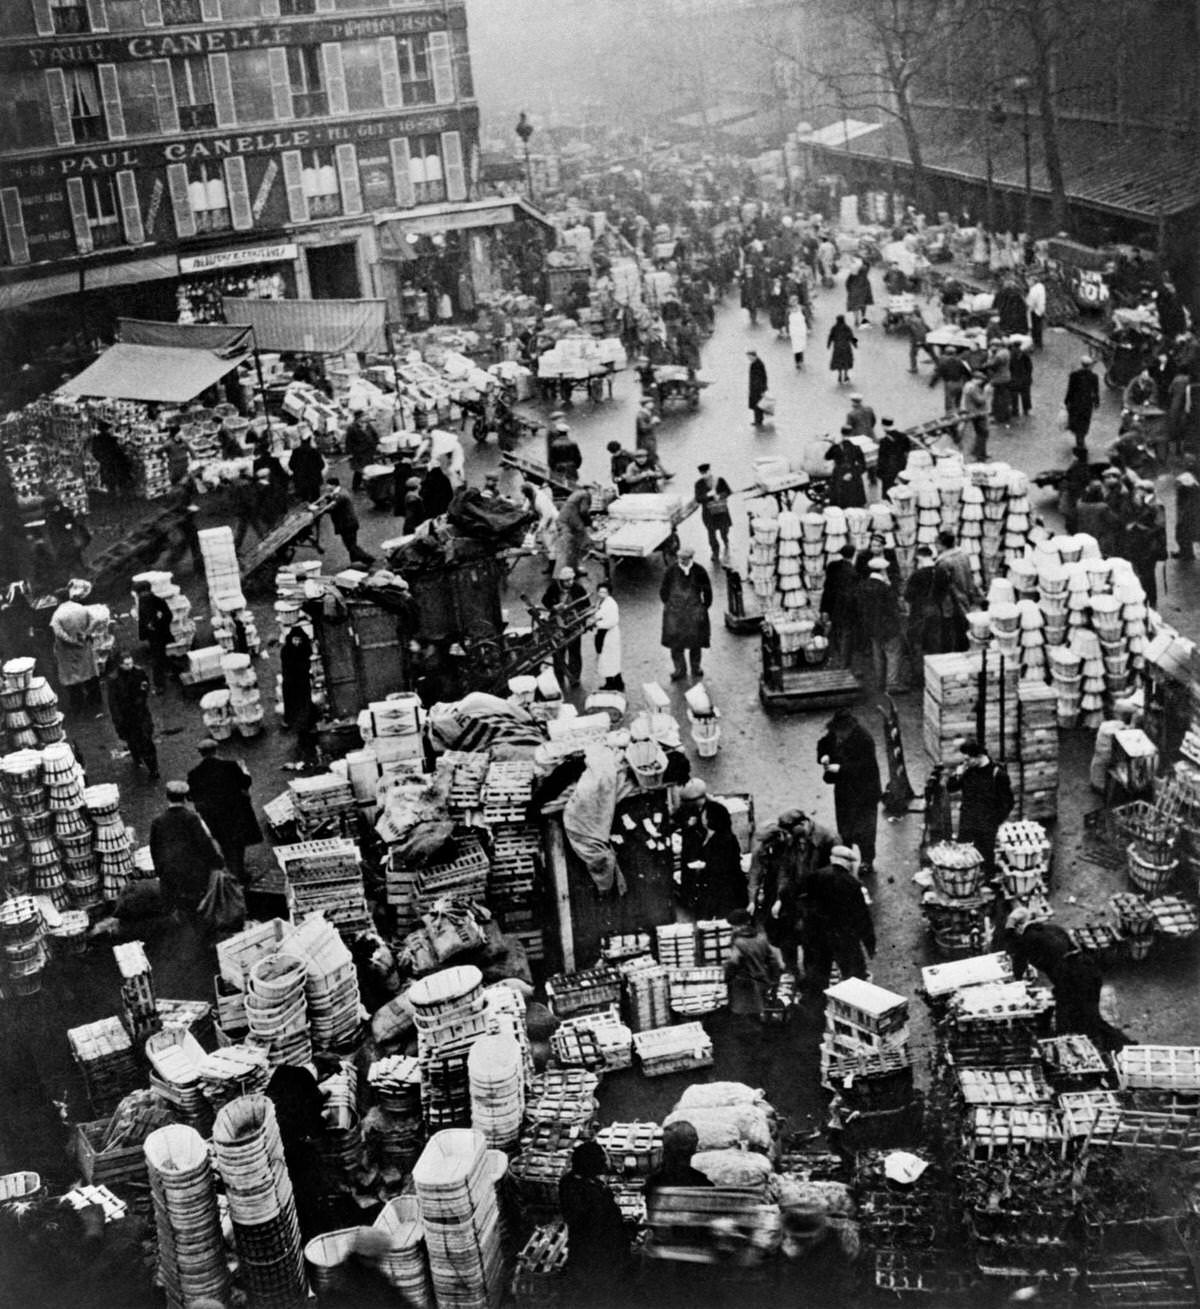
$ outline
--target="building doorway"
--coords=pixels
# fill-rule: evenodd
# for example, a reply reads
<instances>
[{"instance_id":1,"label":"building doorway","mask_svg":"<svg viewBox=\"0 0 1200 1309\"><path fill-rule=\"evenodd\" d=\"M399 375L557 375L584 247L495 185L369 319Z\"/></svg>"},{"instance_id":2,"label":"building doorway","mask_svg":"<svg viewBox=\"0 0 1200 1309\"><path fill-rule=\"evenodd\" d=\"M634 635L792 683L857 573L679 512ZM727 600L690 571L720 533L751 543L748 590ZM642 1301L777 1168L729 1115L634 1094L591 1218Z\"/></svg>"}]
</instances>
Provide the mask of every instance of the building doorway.
<instances>
[{"instance_id":1,"label":"building doorway","mask_svg":"<svg viewBox=\"0 0 1200 1309\"><path fill-rule=\"evenodd\" d=\"M357 257L357 244L352 242L345 244L308 247L306 251L311 297L315 299L356 299L362 296Z\"/></svg>"}]
</instances>

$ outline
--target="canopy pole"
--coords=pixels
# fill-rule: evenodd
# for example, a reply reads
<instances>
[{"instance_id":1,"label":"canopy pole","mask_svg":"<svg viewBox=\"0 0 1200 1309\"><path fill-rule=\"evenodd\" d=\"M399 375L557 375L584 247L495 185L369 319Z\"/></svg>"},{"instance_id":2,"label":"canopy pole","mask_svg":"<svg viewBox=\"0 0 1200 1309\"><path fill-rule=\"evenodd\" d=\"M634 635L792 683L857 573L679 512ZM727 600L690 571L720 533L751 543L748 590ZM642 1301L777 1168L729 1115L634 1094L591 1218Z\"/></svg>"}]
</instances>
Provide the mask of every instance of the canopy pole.
<instances>
[{"instance_id":1,"label":"canopy pole","mask_svg":"<svg viewBox=\"0 0 1200 1309\"><path fill-rule=\"evenodd\" d=\"M385 331L393 373L394 388L393 413L393 431L398 430L402 431L406 430L403 425L403 411L400 407L399 402L400 393L399 388L398 361L396 351L393 327L391 321L385 321ZM398 409L401 427L396 426Z\"/></svg>"},{"instance_id":2,"label":"canopy pole","mask_svg":"<svg viewBox=\"0 0 1200 1309\"><path fill-rule=\"evenodd\" d=\"M252 324L249 329L253 343L252 352L257 380L259 399L262 405L264 418L266 422L268 440L270 444L272 424L267 403L266 392L255 328Z\"/></svg>"}]
</instances>

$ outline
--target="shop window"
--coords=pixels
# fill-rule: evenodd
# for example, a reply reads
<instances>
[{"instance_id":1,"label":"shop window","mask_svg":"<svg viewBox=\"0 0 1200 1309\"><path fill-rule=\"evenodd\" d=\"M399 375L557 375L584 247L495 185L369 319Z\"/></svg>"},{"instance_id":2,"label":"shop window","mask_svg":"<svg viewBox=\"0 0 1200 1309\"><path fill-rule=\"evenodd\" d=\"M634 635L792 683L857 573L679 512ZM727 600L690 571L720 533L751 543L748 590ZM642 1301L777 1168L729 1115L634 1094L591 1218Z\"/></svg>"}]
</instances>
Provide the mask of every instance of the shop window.
<instances>
[{"instance_id":1,"label":"shop window","mask_svg":"<svg viewBox=\"0 0 1200 1309\"><path fill-rule=\"evenodd\" d=\"M106 132L101 96L96 70L92 66L66 70L65 75L68 109L75 142L104 140Z\"/></svg>"},{"instance_id":2,"label":"shop window","mask_svg":"<svg viewBox=\"0 0 1200 1309\"><path fill-rule=\"evenodd\" d=\"M275 121L275 100L272 88L269 51L264 48L233 52L228 55L234 113L238 124Z\"/></svg>"},{"instance_id":3,"label":"shop window","mask_svg":"<svg viewBox=\"0 0 1200 1309\"><path fill-rule=\"evenodd\" d=\"M292 93L293 114L298 118L324 116L327 112L327 96L324 87L321 52L318 46L299 45L287 47L287 61Z\"/></svg>"},{"instance_id":4,"label":"shop window","mask_svg":"<svg viewBox=\"0 0 1200 1309\"><path fill-rule=\"evenodd\" d=\"M418 205L441 202L447 198L440 149L440 138L436 135L409 137L409 174L413 189L414 203Z\"/></svg>"},{"instance_id":5,"label":"shop window","mask_svg":"<svg viewBox=\"0 0 1200 1309\"><path fill-rule=\"evenodd\" d=\"M196 232L212 232L230 229L232 224L227 190L221 168L216 163L190 167L188 178L188 203L194 217Z\"/></svg>"},{"instance_id":6,"label":"shop window","mask_svg":"<svg viewBox=\"0 0 1200 1309\"><path fill-rule=\"evenodd\" d=\"M15 149L26 149L51 146L55 139L45 92L45 82L40 70L12 71L7 74L6 94L0 100L0 139Z\"/></svg>"},{"instance_id":7,"label":"shop window","mask_svg":"<svg viewBox=\"0 0 1200 1309\"><path fill-rule=\"evenodd\" d=\"M86 33L91 30L87 6L85 0L54 0L51 6L51 14L55 33L67 35Z\"/></svg>"},{"instance_id":8,"label":"shop window","mask_svg":"<svg viewBox=\"0 0 1200 1309\"><path fill-rule=\"evenodd\" d=\"M303 152L302 184L310 218L339 216L342 212L342 201L335 156L333 149L317 149Z\"/></svg>"},{"instance_id":9,"label":"shop window","mask_svg":"<svg viewBox=\"0 0 1200 1309\"><path fill-rule=\"evenodd\" d=\"M364 41L350 41L341 43L341 55L343 72L345 79L348 110L352 112L363 112L380 109L384 106L382 73L378 40Z\"/></svg>"},{"instance_id":10,"label":"shop window","mask_svg":"<svg viewBox=\"0 0 1200 1309\"><path fill-rule=\"evenodd\" d=\"M216 127L216 111L208 62L204 56L176 57L171 60L172 74L180 128L185 131Z\"/></svg>"},{"instance_id":11,"label":"shop window","mask_svg":"<svg viewBox=\"0 0 1200 1309\"><path fill-rule=\"evenodd\" d=\"M315 0L280 0L280 16L294 16L311 15L316 12Z\"/></svg>"},{"instance_id":12,"label":"shop window","mask_svg":"<svg viewBox=\"0 0 1200 1309\"><path fill-rule=\"evenodd\" d=\"M99 249L124 243L124 235L121 227L119 198L115 178L111 175L85 177L83 181L87 220L91 232L93 249Z\"/></svg>"},{"instance_id":13,"label":"shop window","mask_svg":"<svg viewBox=\"0 0 1200 1309\"><path fill-rule=\"evenodd\" d=\"M396 39L404 106L430 104L435 103L435 91L429 56L428 39L423 35Z\"/></svg>"},{"instance_id":14,"label":"shop window","mask_svg":"<svg viewBox=\"0 0 1200 1309\"><path fill-rule=\"evenodd\" d=\"M165 25L186 25L218 21L222 20L221 0L161 0L161 6L163 21Z\"/></svg>"}]
</instances>

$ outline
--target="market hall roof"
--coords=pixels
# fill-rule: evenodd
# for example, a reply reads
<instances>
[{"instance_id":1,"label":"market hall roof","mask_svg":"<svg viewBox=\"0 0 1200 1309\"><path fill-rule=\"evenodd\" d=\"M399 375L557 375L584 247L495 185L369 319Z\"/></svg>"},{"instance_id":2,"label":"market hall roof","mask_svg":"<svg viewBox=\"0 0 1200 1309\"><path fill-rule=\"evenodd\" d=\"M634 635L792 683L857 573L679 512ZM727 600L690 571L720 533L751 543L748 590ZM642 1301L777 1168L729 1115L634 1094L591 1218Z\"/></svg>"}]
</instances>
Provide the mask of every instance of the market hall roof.
<instances>
[{"instance_id":1,"label":"market hall roof","mask_svg":"<svg viewBox=\"0 0 1200 1309\"><path fill-rule=\"evenodd\" d=\"M1059 125L1066 194L1071 203L1150 222L1200 206L1200 157L1166 131L1141 130L1115 146L1111 129L1091 123L1062 120ZM986 181L986 138L980 113L945 108L916 110L916 123L922 142L925 168L931 173L960 178L980 185ZM812 143L834 157L853 157L908 165L909 154L898 124L888 123L846 140L837 125L813 135ZM1009 111L1005 124L991 129L995 186L1010 191L1024 190L1024 157L1020 111ZM1050 194L1036 114L1031 119L1031 179L1034 193L1044 197Z\"/></svg>"},{"instance_id":2,"label":"market hall roof","mask_svg":"<svg viewBox=\"0 0 1200 1309\"><path fill-rule=\"evenodd\" d=\"M238 366L249 354L244 349L231 355L213 350L123 343L112 346L84 371L58 388L58 393L70 396L97 397L167 403L185 403L194 399Z\"/></svg>"}]
</instances>

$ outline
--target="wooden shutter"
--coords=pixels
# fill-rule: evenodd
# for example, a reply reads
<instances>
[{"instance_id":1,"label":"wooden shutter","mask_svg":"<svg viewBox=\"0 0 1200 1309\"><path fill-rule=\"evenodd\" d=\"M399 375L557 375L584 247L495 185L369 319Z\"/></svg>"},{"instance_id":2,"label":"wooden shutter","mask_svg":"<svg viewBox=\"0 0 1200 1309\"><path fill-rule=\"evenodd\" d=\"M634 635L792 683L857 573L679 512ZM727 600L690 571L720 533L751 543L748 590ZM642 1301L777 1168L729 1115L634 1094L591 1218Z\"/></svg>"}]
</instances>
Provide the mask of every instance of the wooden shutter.
<instances>
[{"instance_id":1,"label":"wooden shutter","mask_svg":"<svg viewBox=\"0 0 1200 1309\"><path fill-rule=\"evenodd\" d=\"M280 0L261 0L260 15L263 18L276 18L280 17Z\"/></svg>"},{"instance_id":2,"label":"wooden shutter","mask_svg":"<svg viewBox=\"0 0 1200 1309\"><path fill-rule=\"evenodd\" d=\"M40 36L50 36L55 35L55 31L51 9L50 0L31 0L31 5L36 33Z\"/></svg>"},{"instance_id":3,"label":"wooden shutter","mask_svg":"<svg viewBox=\"0 0 1200 1309\"><path fill-rule=\"evenodd\" d=\"M309 217L308 206L303 184L303 167L301 153L295 150L281 152L281 159L290 220L295 223L307 222Z\"/></svg>"},{"instance_id":4,"label":"wooden shutter","mask_svg":"<svg viewBox=\"0 0 1200 1309\"><path fill-rule=\"evenodd\" d=\"M218 22L222 21L221 0L201 0L201 19L205 22Z\"/></svg>"},{"instance_id":5,"label":"wooden shutter","mask_svg":"<svg viewBox=\"0 0 1200 1309\"><path fill-rule=\"evenodd\" d=\"M167 165L166 171L168 187L172 205L176 234L181 238L194 236L196 229L195 218L189 200L189 179L186 165L181 163Z\"/></svg>"},{"instance_id":6,"label":"wooden shutter","mask_svg":"<svg viewBox=\"0 0 1200 1309\"><path fill-rule=\"evenodd\" d=\"M442 31L430 33L428 39L428 54L433 76L435 102L439 104L451 103L455 98L452 58L449 33Z\"/></svg>"},{"instance_id":7,"label":"wooden shutter","mask_svg":"<svg viewBox=\"0 0 1200 1309\"><path fill-rule=\"evenodd\" d=\"M343 213L347 216L356 216L363 213L363 200L356 148L353 144L343 144L337 146L335 153L341 191Z\"/></svg>"},{"instance_id":8,"label":"wooden shutter","mask_svg":"<svg viewBox=\"0 0 1200 1309\"><path fill-rule=\"evenodd\" d=\"M415 202L415 195L409 169L410 165L410 154L408 138L394 138L389 143L394 179L396 202L400 208L412 208Z\"/></svg>"},{"instance_id":9,"label":"wooden shutter","mask_svg":"<svg viewBox=\"0 0 1200 1309\"><path fill-rule=\"evenodd\" d=\"M294 116L294 111L290 78L286 50L282 47L274 47L267 49L274 116L278 120L291 120Z\"/></svg>"},{"instance_id":10,"label":"wooden shutter","mask_svg":"<svg viewBox=\"0 0 1200 1309\"><path fill-rule=\"evenodd\" d=\"M156 59L151 62L151 71L159 126L159 130L164 133L177 133L180 129L179 118L170 59Z\"/></svg>"},{"instance_id":11,"label":"wooden shutter","mask_svg":"<svg viewBox=\"0 0 1200 1309\"><path fill-rule=\"evenodd\" d=\"M95 33L105 33L109 30L105 0L87 0L87 10L90 30Z\"/></svg>"},{"instance_id":12,"label":"wooden shutter","mask_svg":"<svg viewBox=\"0 0 1200 1309\"><path fill-rule=\"evenodd\" d=\"M145 236L135 175L132 170L121 170L116 175L118 195L121 207L123 226L127 242L132 245L139 245L145 243Z\"/></svg>"},{"instance_id":13,"label":"wooden shutter","mask_svg":"<svg viewBox=\"0 0 1200 1309\"><path fill-rule=\"evenodd\" d=\"M242 156L228 157L224 162L224 169L227 193L232 225L235 230L243 231L252 228L254 222L245 162Z\"/></svg>"},{"instance_id":14,"label":"wooden shutter","mask_svg":"<svg viewBox=\"0 0 1200 1309\"><path fill-rule=\"evenodd\" d=\"M84 184L81 178L67 178L66 187L77 249L80 254L89 253L93 247L90 225L88 219Z\"/></svg>"},{"instance_id":15,"label":"wooden shutter","mask_svg":"<svg viewBox=\"0 0 1200 1309\"><path fill-rule=\"evenodd\" d=\"M348 96L340 44L333 42L322 44L321 49L324 76L328 105L328 113L332 116L349 114Z\"/></svg>"},{"instance_id":16,"label":"wooden shutter","mask_svg":"<svg viewBox=\"0 0 1200 1309\"><path fill-rule=\"evenodd\" d=\"M403 107L403 96L396 40L394 36L387 36L379 39L379 56L382 80L383 102L385 108L392 109Z\"/></svg>"},{"instance_id":17,"label":"wooden shutter","mask_svg":"<svg viewBox=\"0 0 1200 1309\"><path fill-rule=\"evenodd\" d=\"M223 53L209 55L210 77L214 98L216 121L219 127L236 126L236 110L233 97L230 65L228 55Z\"/></svg>"},{"instance_id":18,"label":"wooden shutter","mask_svg":"<svg viewBox=\"0 0 1200 1309\"><path fill-rule=\"evenodd\" d=\"M448 201L461 201L467 199L467 192L460 133L455 131L441 133L442 158L447 197Z\"/></svg>"},{"instance_id":19,"label":"wooden shutter","mask_svg":"<svg viewBox=\"0 0 1200 1309\"><path fill-rule=\"evenodd\" d=\"M116 67L112 64L102 64L97 67L97 71L108 136L109 140L121 140L127 137Z\"/></svg>"},{"instance_id":20,"label":"wooden shutter","mask_svg":"<svg viewBox=\"0 0 1200 1309\"><path fill-rule=\"evenodd\" d=\"M57 145L66 146L74 144L74 134L68 101L65 75L61 69L47 69L45 73L47 88L47 96Z\"/></svg>"},{"instance_id":21,"label":"wooden shutter","mask_svg":"<svg viewBox=\"0 0 1200 1309\"><path fill-rule=\"evenodd\" d=\"M164 22L162 13L161 0L143 0L142 4L143 18L144 25L148 27L155 27L162 26Z\"/></svg>"},{"instance_id":22,"label":"wooden shutter","mask_svg":"<svg viewBox=\"0 0 1200 1309\"><path fill-rule=\"evenodd\" d=\"M10 262L15 265L29 263L30 255L19 190L13 186L0 189L0 211L5 229Z\"/></svg>"}]
</instances>

